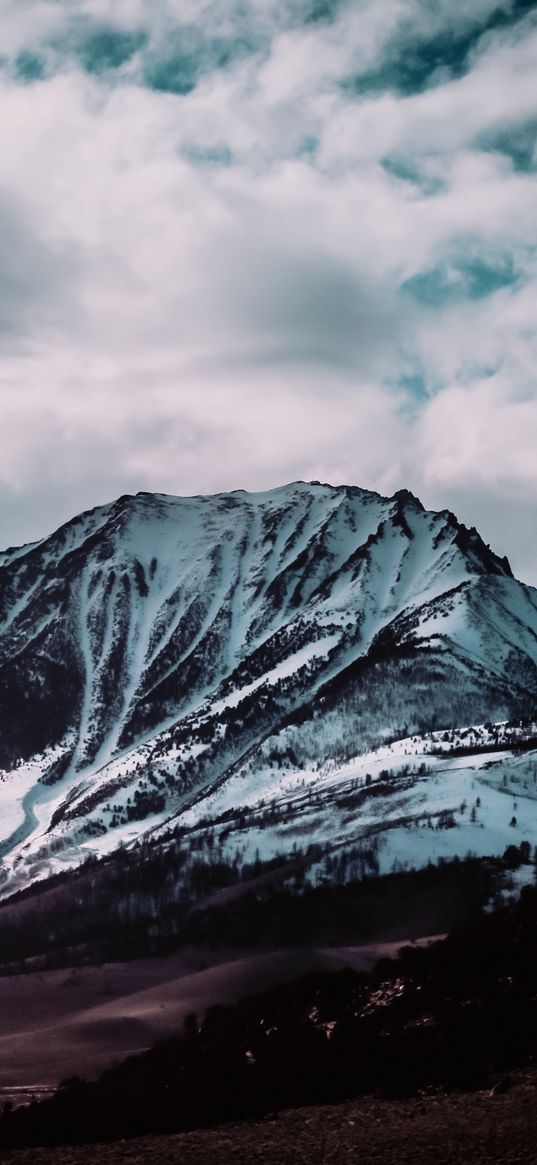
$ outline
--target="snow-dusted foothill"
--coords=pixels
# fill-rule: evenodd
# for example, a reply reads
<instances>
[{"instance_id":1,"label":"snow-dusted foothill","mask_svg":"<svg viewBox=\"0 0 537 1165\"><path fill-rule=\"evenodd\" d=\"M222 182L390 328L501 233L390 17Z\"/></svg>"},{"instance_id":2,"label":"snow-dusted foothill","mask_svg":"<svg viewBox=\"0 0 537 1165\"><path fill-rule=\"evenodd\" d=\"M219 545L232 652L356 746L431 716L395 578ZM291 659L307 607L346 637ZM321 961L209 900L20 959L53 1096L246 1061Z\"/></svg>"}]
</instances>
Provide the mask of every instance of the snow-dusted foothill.
<instances>
[{"instance_id":1,"label":"snow-dusted foothill","mask_svg":"<svg viewBox=\"0 0 537 1165\"><path fill-rule=\"evenodd\" d=\"M509 565L448 512L430 513L406 490L388 498L357 488L298 482L266 493L184 498L139 493L83 514L43 541L0 554L0 843L4 895L54 870L75 866L91 852L104 853L144 837L163 838L179 828L203 845L271 857L311 840L323 846L324 864L315 876L330 876L330 856L356 846L356 862L383 870L453 853L498 853L511 839L535 838L532 719L537 691L537 591L514 580Z\"/></svg>"}]
</instances>

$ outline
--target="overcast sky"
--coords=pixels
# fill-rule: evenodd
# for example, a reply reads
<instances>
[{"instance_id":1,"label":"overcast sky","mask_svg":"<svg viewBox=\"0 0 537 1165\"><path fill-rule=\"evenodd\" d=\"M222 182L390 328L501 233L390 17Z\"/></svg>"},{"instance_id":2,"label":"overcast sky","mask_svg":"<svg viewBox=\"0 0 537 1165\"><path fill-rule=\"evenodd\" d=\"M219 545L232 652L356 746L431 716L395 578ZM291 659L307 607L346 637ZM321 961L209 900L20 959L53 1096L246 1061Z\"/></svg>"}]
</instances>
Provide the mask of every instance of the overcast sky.
<instances>
[{"instance_id":1,"label":"overcast sky","mask_svg":"<svg viewBox=\"0 0 537 1165\"><path fill-rule=\"evenodd\" d=\"M514 0L108 0L2 0L0 21L0 546L38 538L81 509L139 489L189 494L235 488L262 489L296 479L351 483L386 493L410 487L428 507L452 509L511 561L518 576L537 585L537 4Z\"/></svg>"}]
</instances>

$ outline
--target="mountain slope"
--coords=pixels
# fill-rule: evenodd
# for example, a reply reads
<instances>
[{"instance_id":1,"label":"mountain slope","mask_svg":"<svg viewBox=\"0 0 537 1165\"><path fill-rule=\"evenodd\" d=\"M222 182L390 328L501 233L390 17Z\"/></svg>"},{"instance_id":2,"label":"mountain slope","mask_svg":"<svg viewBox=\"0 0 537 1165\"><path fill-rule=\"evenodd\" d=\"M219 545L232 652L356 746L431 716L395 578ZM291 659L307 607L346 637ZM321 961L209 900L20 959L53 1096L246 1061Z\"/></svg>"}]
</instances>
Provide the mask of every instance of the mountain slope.
<instances>
[{"instance_id":1,"label":"mountain slope","mask_svg":"<svg viewBox=\"0 0 537 1165\"><path fill-rule=\"evenodd\" d=\"M1 848L8 887L48 871L51 860L77 862L85 845L111 848L167 821L178 824L191 807L242 772L259 774L258 795L262 797L268 770L343 763L388 739L532 713L537 689L537 592L513 579L509 565L447 512L429 513L405 490L388 499L357 488L298 483L263 494L233 493L195 499L139 494L83 514L41 542L0 555L0 793L5 810Z\"/></svg>"}]
</instances>

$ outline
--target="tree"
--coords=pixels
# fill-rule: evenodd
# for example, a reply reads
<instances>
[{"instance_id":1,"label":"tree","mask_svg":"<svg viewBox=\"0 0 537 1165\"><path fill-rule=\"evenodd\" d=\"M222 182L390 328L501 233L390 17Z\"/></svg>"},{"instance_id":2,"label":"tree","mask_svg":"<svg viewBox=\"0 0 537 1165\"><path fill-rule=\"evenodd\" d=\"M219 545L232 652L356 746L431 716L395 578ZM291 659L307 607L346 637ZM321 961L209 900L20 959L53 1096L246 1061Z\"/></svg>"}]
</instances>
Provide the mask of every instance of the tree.
<instances>
[{"instance_id":1,"label":"tree","mask_svg":"<svg viewBox=\"0 0 537 1165\"><path fill-rule=\"evenodd\" d=\"M508 869L514 870L519 868L521 859L519 847L514 844L507 846L503 855L503 860Z\"/></svg>"}]
</instances>

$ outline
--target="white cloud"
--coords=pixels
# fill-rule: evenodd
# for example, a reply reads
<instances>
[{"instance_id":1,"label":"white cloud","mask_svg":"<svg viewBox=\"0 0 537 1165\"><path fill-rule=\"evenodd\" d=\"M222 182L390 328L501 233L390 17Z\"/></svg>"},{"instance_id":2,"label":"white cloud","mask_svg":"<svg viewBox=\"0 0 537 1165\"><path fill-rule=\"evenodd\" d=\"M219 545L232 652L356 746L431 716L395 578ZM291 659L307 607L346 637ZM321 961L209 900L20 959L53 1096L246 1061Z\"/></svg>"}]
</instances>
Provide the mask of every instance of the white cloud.
<instances>
[{"instance_id":1,"label":"white cloud","mask_svg":"<svg viewBox=\"0 0 537 1165\"><path fill-rule=\"evenodd\" d=\"M328 168L348 169L394 154L418 159L429 154L451 155L473 144L478 136L494 128L506 127L537 116L537 93L535 83L535 72L537 61L537 31L533 31L514 44L493 43L475 62L474 67L462 77L408 96L400 97L389 90L379 95L365 95L352 102L341 96L323 127L320 161Z\"/></svg>"},{"instance_id":2,"label":"white cloud","mask_svg":"<svg viewBox=\"0 0 537 1165\"><path fill-rule=\"evenodd\" d=\"M256 0L246 5L140 0L114 5L114 26L127 33L143 28L152 57L187 26L243 45L224 67L206 63L190 93L155 92L144 84L144 47L115 68L88 72L72 46L93 21L110 24L110 6L95 0L32 4L7 5L0 19L6 53L43 52L44 79L20 79L10 65L1 78L0 169L0 350L0 543L35 537L79 508L139 487L189 493L236 487L262 488L297 476L348 481L387 492L408 484L429 504L458 508L537 582L536 552L525 553L521 530L530 530L532 492L535 488L537 175L500 149L483 148L484 137L537 116L537 35L526 25L524 38L507 26L474 43L467 70L404 96L389 86L389 67L398 46L426 52L428 37L469 34L508 3L437 4L404 0L334 5L333 23L305 22L312 3ZM375 70L387 78L381 91L351 90L347 81ZM408 292L414 278L438 279L437 297Z\"/></svg>"},{"instance_id":3,"label":"white cloud","mask_svg":"<svg viewBox=\"0 0 537 1165\"><path fill-rule=\"evenodd\" d=\"M455 482L464 481L469 491L473 485L501 490L506 487L537 489L537 401L534 396L514 393L512 381L499 374L489 380L476 380L468 387L454 386L446 389L428 405L420 423L419 446L426 468L425 483L450 486Z\"/></svg>"}]
</instances>

